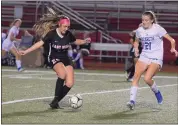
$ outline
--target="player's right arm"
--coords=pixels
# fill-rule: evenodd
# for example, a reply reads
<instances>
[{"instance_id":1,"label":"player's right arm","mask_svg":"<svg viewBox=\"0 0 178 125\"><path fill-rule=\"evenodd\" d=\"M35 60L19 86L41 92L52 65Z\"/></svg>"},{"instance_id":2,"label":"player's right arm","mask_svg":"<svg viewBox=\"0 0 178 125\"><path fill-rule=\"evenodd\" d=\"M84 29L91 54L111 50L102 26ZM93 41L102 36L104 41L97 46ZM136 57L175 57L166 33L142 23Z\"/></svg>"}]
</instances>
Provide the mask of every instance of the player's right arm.
<instances>
[{"instance_id":1,"label":"player's right arm","mask_svg":"<svg viewBox=\"0 0 178 125\"><path fill-rule=\"evenodd\" d=\"M48 32L44 38L43 38L32 46L26 50L24 51L19 51L21 55L26 55L26 54L38 49L44 45L45 43L49 43L50 42L52 37L53 37L53 33L52 35L53 32Z\"/></svg>"},{"instance_id":2,"label":"player's right arm","mask_svg":"<svg viewBox=\"0 0 178 125\"><path fill-rule=\"evenodd\" d=\"M39 48L43 46L44 43L41 39L40 41L36 43L32 46L26 50L24 51L20 51L18 52L22 55L25 55L33 51L38 49Z\"/></svg>"},{"instance_id":3,"label":"player's right arm","mask_svg":"<svg viewBox=\"0 0 178 125\"><path fill-rule=\"evenodd\" d=\"M15 41L20 42L21 40L22 39L18 39L14 37L14 33L12 31L10 34L10 39L11 41Z\"/></svg>"}]
</instances>

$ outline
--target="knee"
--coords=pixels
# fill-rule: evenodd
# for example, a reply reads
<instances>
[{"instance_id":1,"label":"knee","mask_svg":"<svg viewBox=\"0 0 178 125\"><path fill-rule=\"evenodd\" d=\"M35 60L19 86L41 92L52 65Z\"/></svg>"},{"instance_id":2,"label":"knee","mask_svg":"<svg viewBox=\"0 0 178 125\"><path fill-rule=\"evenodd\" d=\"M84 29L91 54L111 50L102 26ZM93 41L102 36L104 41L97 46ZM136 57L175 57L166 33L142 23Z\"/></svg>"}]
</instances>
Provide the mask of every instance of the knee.
<instances>
[{"instance_id":1,"label":"knee","mask_svg":"<svg viewBox=\"0 0 178 125\"><path fill-rule=\"evenodd\" d=\"M1 52L1 56L4 57L5 57L6 53L6 51L2 50Z\"/></svg>"},{"instance_id":2,"label":"knee","mask_svg":"<svg viewBox=\"0 0 178 125\"><path fill-rule=\"evenodd\" d=\"M70 88L72 88L72 87L74 84L74 82L70 81L72 82L66 82L65 85Z\"/></svg>"},{"instance_id":3,"label":"knee","mask_svg":"<svg viewBox=\"0 0 178 125\"><path fill-rule=\"evenodd\" d=\"M150 77L146 76L144 76L144 80L146 83L150 83L151 79Z\"/></svg>"},{"instance_id":4,"label":"knee","mask_svg":"<svg viewBox=\"0 0 178 125\"><path fill-rule=\"evenodd\" d=\"M138 79L141 75L140 73L136 72L134 74L134 78Z\"/></svg>"},{"instance_id":5,"label":"knee","mask_svg":"<svg viewBox=\"0 0 178 125\"><path fill-rule=\"evenodd\" d=\"M56 74L59 78L64 79L66 78L66 74L64 73L56 72Z\"/></svg>"},{"instance_id":6,"label":"knee","mask_svg":"<svg viewBox=\"0 0 178 125\"><path fill-rule=\"evenodd\" d=\"M21 59L21 55L19 54L15 54L16 60L20 60Z\"/></svg>"}]
</instances>

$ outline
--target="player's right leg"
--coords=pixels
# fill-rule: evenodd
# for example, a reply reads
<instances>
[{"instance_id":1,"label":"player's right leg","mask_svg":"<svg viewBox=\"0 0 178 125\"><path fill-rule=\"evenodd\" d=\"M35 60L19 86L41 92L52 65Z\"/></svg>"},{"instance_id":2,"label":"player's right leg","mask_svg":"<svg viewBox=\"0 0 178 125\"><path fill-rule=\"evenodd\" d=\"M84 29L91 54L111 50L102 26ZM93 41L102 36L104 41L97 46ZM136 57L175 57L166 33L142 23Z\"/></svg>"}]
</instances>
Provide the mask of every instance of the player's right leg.
<instances>
[{"instance_id":1,"label":"player's right leg","mask_svg":"<svg viewBox=\"0 0 178 125\"><path fill-rule=\"evenodd\" d=\"M10 49L11 44L8 40L7 42L7 39L3 41L1 53L2 58L5 58L6 54Z\"/></svg>"},{"instance_id":2,"label":"player's right leg","mask_svg":"<svg viewBox=\"0 0 178 125\"><path fill-rule=\"evenodd\" d=\"M4 58L6 54L6 51L2 49L1 51L1 55L3 59Z\"/></svg>"},{"instance_id":3,"label":"player's right leg","mask_svg":"<svg viewBox=\"0 0 178 125\"><path fill-rule=\"evenodd\" d=\"M58 77L57 82L56 80L55 94L54 98L50 104L50 106L52 109L56 109L59 108L58 101L59 103L59 97L60 99L63 95L63 87L66 76L66 72L65 67L63 63L59 62L55 64L54 60L53 63L54 61L54 66L52 66L54 71L55 71Z\"/></svg>"},{"instance_id":4,"label":"player's right leg","mask_svg":"<svg viewBox=\"0 0 178 125\"><path fill-rule=\"evenodd\" d=\"M130 71L129 75L127 79L127 81L133 82L131 81L133 81L133 77L135 72L135 65L138 60L138 58L134 56L133 63L134 61L134 63L131 70Z\"/></svg>"},{"instance_id":5,"label":"player's right leg","mask_svg":"<svg viewBox=\"0 0 178 125\"><path fill-rule=\"evenodd\" d=\"M141 61L138 61L136 64L135 69L134 80L133 78L132 86L130 90L130 100L127 104L127 107L131 110L133 110L135 106L136 98L136 96L138 88L138 83L140 79L141 76L147 68L148 65L145 63Z\"/></svg>"}]
</instances>

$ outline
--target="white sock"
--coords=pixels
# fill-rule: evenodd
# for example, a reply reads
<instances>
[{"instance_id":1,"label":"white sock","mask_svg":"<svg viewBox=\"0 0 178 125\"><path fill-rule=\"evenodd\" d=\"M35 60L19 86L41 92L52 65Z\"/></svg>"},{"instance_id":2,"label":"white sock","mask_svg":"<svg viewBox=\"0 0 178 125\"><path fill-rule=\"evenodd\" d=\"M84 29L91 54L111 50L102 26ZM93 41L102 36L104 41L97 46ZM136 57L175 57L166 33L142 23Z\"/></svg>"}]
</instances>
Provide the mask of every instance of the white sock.
<instances>
[{"instance_id":1,"label":"white sock","mask_svg":"<svg viewBox=\"0 0 178 125\"><path fill-rule=\"evenodd\" d=\"M83 62L83 58L80 58L79 62L80 64L80 68L83 69L84 69Z\"/></svg>"},{"instance_id":2,"label":"white sock","mask_svg":"<svg viewBox=\"0 0 178 125\"><path fill-rule=\"evenodd\" d=\"M21 68L21 60L16 60L16 63L17 69Z\"/></svg>"},{"instance_id":3,"label":"white sock","mask_svg":"<svg viewBox=\"0 0 178 125\"><path fill-rule=\"evenodd\" d=\"M81 53L78 53L74 60L77 61L79 58L80 60L81 54Z\"/></svg>"},{"instance_id":4,"label":"white sock","mask_svg":"<svg viewBox=\"0 0 178 125\"><path fill-rule=\"evenodd\" d=\"M156 84L154 80L154 82L153 85L150 87L153 92L156 93L158 92L158 89Z\"/></svg>"},{"instance_id":5,"label":"white sock","mask_svg":"<svg viewBox=\"0 0 178 125\"><path fill-rule=\"evenodd\" d=\"M72 50L68 50L68 56L72 58L73 58L73 51Z\"/></svg>"},{"instance_id":6,"label":"white sock","mask_svg":"<svg viewBox=\"0 0 178 125\"><path fill-rule=\"evenodd\" d=\"M136 99L136 96L138 88L137 86L132 86L130 90L130 102L132 99L135 103Z\"/></svg>"}]
</instances>

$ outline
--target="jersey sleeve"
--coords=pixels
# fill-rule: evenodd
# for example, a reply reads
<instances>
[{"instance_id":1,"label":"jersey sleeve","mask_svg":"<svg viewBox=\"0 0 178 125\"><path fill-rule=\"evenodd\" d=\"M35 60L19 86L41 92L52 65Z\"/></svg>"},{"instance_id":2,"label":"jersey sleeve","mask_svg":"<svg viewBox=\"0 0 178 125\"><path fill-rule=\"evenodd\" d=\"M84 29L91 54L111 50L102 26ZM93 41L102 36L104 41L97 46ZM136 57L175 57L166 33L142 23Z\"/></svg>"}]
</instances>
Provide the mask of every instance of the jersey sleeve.
<instances>
[{"instance_id":1,"label":"jersey sleeve","mask_svg":"<svg viewBox=\"0 0 178 125\"><path fill-rule=\"evenodd\" d=\"M75 36L69 31L70 43L74 43L76 40Z\"/></svg>"},{"instance_id":2,"label":"jersey sleeve","mask_svg":"<svg viewBox=\"0 0 178 125\"><path fill-rule=\"evenodd\" d=\"M14 35L16 32L16 27L14 26L10 29L9 34L13 33Z\"/></svg>"},{"instance_id":3,"label":"jersey sleeve","mask_svg":"<svg viewBox=\"0 0 178 125\"><path fill-rule=\"evenodd\" d=\"M163 27L159 26L158 27L158 35L161 39L166 33L167 35L167 32Z\"/></svg>"}]
</instances>

